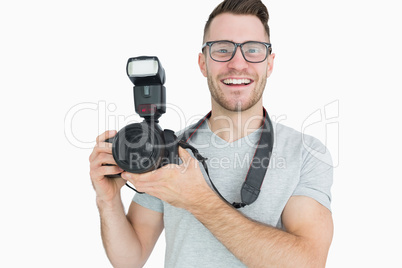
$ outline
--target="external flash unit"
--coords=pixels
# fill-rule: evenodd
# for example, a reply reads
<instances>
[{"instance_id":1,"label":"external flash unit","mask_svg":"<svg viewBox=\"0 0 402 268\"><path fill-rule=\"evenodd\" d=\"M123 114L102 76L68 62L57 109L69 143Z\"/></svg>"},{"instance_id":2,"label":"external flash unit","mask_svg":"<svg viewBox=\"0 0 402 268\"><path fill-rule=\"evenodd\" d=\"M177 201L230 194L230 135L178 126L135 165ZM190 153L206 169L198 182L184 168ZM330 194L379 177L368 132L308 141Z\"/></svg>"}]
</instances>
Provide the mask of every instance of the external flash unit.
<instances>
[{"instance_id":1,"label":"external flash unit","mask_svg":"<svg viewBox=\"0 0 402 268\"><path fill-rule=\"evenodd\" d=\"M128 76L134 85L134 99L135 111L146 120L157 120L162 114L166 112L166 90L163 85L165 82L165 72L158 58L153 56L142 56L128 59L126 70Z\"/></svg>"}]
</instances>

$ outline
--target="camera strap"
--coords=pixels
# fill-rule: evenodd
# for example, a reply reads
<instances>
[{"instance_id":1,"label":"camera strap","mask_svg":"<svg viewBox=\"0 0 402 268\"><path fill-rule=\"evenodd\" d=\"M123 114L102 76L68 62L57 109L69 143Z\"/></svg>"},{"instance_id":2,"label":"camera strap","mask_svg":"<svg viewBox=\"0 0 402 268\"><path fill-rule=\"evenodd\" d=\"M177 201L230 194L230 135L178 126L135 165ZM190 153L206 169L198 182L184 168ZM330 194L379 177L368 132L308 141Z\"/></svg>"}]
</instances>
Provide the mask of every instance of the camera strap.
<instances>
[{"instance_id":1,"label":"camera strap","mask_svg":"<svg viewBox=\"0 0 402 268\"><path fill-rule=\"evenodd\" d=\"M231 203L223 197L215 186L209 174L206 162L207 159L201 156L196 148L188 144L188 142L198 129L202 125L206 119L210 118L212 112L210 112L205 116L191 128L186 131L181 135L179 143L180 146L186 149L191 149L196 158L203 166L206 172L212 187L215 191L222 199L236 208L241 208L254 202L258 198L269 164L272 153L274 142L274 137L272 123L266 110L263 107L264 117L264 122L258 143L246 177L241 189L241 202L235 202Z\"/></svg>"}]
</instances>

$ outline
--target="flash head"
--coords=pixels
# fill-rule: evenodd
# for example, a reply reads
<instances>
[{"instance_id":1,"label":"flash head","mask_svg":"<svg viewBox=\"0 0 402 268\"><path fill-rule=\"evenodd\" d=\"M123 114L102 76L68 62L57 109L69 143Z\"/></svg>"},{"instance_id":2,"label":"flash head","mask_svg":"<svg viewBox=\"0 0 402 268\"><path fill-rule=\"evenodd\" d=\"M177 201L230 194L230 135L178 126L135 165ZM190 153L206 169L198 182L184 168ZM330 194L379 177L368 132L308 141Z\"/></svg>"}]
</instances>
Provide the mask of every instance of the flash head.
<instances>
[{"instance_id":1,"label":"flash head","mask_svg":"<svg viewBox=\"0 0 402 268\"><path fill-rule=\"evenodd\" d=\"M136 112L147 121L157 121L160 116L166 112L166 90L163 85L165 82L165 72L158 58L154 56L141 56L139 57L129 58L126 68L127 75L134 85L133 92L134 90L134 103Z\"/></svg>"},{"instance_id":2,"label":"flash head","mask_svg":"<svg viewBox=\"0 0 402 268\"><path fill-rule=\"evenodd\" d=\"M127 69L126 67L127 74L130 79L135 86L152 85L152 84L163 85L165 82L165 72L158 58L154 56L142 56L138 57L130 58L127 63Z\"/></svg>"}]
</instances>

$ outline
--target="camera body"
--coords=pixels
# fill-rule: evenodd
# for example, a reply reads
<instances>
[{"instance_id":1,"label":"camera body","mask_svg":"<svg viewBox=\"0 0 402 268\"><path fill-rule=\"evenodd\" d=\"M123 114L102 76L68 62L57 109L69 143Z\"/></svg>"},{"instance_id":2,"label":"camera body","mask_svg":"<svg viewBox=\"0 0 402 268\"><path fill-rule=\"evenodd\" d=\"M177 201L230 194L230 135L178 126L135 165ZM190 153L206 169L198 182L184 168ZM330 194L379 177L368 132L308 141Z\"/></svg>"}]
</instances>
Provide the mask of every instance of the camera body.
<instances>
[{"instance_id":1,"label":"camera body","mask_svg":"<svg viewBox=\"0 0 402 268\"><path fill-rule=\"evenodd\" d=\"M142 56L128 59L126 68L127 74L134 85L133 90L135 110L140 116L144 118L143 122L139 123L129 124L122 129L112 138L105 141L113 144L112 154L114 159L119 167L126 171L133 173L143 173L151 171L161 167L167 164L179 164L178 147L178 140L173 131L168 129L162 130L158 123L158 120L162 114L166 112L166 89L163 85L165 81L165 72L158 58L153 56Z\"/></svg>"}]
</instances>

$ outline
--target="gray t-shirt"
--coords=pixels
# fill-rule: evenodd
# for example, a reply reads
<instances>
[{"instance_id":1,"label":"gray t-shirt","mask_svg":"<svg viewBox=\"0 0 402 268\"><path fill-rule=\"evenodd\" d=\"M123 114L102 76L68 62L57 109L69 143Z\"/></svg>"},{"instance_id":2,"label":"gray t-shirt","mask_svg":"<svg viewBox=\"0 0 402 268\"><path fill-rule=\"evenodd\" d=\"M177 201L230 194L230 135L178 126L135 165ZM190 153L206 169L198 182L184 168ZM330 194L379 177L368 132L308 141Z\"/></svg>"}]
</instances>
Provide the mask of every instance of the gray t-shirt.
<instances>
[{"instance_id":1,"label":"gray t-shirt","mask_svg":"<svg viewBox=\"0 0 402 268\"><path fill-rule=\"evenodd\" d=\"M256 221L278 228L283 229L281 214L290 197L294 195L299 195L311 197L330 210L332 177L332 165L331 158L326 148L321 142L314 138L296 131L288 127L273 122L275 142L270 163L258 198L254 203L238 210L243 214ZM163 213L166 239L165 267L246 267L232 254L210 233L208 229L186 210L174 207L161 200L146 194L136 194L132 200L144 207ZM241 202L240 191L255 151L255 147L261 134L260 129L237 141L228 143L210 131L208 124L205 122L192 137L190 143L200 151L201 155L208 158L207 163L210 176L214 184L224 198L231 202ZM199 165L208 184L210 184L202 165Z\"/></svg>"}]
</instances>

